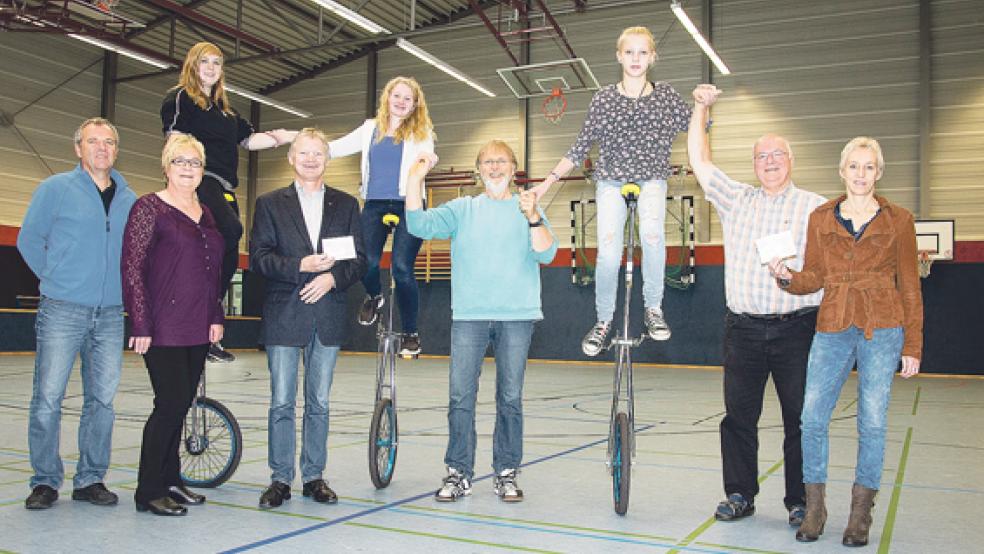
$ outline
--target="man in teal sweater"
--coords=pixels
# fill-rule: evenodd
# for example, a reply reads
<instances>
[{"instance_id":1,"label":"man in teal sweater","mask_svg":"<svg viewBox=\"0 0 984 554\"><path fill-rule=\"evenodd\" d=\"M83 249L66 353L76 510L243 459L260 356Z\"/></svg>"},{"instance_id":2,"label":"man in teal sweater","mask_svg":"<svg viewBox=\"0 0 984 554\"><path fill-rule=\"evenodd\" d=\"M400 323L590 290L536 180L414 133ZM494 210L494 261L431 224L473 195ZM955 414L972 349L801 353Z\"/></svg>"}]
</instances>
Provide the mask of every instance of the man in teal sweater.
<instances>
[{"instance_id":1,"label":"man in teal sweater","mask_svg":"<svg viewBox=\"0 0 984 554\"><path fill-rule=\"evenodd\" d=\"M450 371L449 440L445 456L448 474L435 496L438 501L449 502L471 493L476 443L475 408L482 362L489 344L493 346L496 362L496 419L493 441L494 492L505 502L518 502L524 498L516 479L522 456L522 389L528 352L534 323L542 319L539 266L551 262L556 252L556 242L531 190L515 195L509 191L517 165L514 152L505 142L494 140L481 147L476 162L486 192L474 197L463 197L426 211L422 209L422 181L435 160L432 156L422 156L411 168L408 178L405 216L409 232L423 239L450 238L452 265L452 326Z\"/></svg>"},{"instance_id":2,"label":"man in teal sweater","mask_svg":"<svg viewBox=\"0 0 984 554\"><path fill-rule=\"evenodd\" d=\"M59 453L61 405L75 359L80 356L84 398L78 432L79 459L74 479L73 499L100 505L116 505L117 495L107 490L103 481L109 466L112 429L114 421L113 399L120 380L124 334L120 261L124 226L137 196L113 167L117 156L119 138L116 128L106 119L94 118L83 122L73 138L80 163L71 171L54 175L43 181L35 191L17 238L17 247L26 263L39 278L41 298L37 314L37 348L33 394L30 406L28 438L33 477L30 482L32 492L25 502L27 509L46 509L54 504L65 473Z\"/></svg>"}]
</instances>

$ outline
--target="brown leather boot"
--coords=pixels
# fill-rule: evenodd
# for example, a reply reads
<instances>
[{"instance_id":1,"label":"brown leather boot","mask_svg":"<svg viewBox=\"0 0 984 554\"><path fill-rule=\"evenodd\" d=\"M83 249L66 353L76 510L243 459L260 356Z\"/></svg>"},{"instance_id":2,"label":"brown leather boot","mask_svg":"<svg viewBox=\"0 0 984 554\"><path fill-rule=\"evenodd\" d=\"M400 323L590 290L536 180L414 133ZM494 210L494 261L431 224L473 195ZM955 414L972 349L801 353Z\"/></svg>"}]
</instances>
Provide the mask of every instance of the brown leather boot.
<instances>
[{"instance_id":1,"label":"brown leather boot","mask_svg":"<svg viewBox=\"0 0 984 554\"><path fill-rule=\"evenodd\" d=\"M847 527L843 535L842 544L846 546L864 546L868 544L869 530L872 522L871 511L877 491L855 483L852 489L852 496L851 511Z\"/></svg>"},{"instance_id":2,"label":"brown leather boot","mask_svg":"<svg viewBox=\"0 0 984 554\"><path fill-rule=\"evenodd\" d=\"M814 542L822 535L827 517L827 513L825 505L825 483L809 483L805 484L806 500L806 513L802 523L796 533L796 540L802 542Z\"/></svg>"}]
</instances>

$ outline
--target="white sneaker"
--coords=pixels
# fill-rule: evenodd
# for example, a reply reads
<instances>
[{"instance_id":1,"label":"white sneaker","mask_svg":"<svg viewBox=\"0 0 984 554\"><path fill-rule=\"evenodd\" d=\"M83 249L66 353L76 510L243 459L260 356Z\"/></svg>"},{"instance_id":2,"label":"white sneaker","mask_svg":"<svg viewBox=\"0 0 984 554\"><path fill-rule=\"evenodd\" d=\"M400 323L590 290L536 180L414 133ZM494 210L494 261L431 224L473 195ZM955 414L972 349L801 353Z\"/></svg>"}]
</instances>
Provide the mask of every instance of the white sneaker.
<instances>
[{"instance_id":1,"label":"white sneaker","mask_svg":"<svg viewBox=\"0 0 984 554\"><path fill-rule=\"evenodd\" d=\"M645 324L648 334L653 341L664 341L669 340L671 336L671 332L665 320L662 312L660 308L646 308L645 313Z\"/></svg>"},{"instance_id":2,"label":"white sneaker","mask_svg":"<svg viewBox=\"0 0 984 554\"><path fill-rule=\"evenodd\" d=\"M581 344L583 352L588 356L594 357L600 353L604 347L606 340L611 328L611 321L598 321L584 337Z\"/></svg>"},{"instance_id":3,"label":"white sneaker","mask_svg":"<svg viewBox=\"0 0 984 554\"><path fill-rule=\"evenodd\" d=\"M470 480L457 470L449 467L448 470L448 476L443 479L441 488L435 494L435 499L439 502L454 502L460 497L470 495L472 486Z\"/></svg>"},{"instance_id":4,"label":"white sneaker","mask_svg":"<svg viewBox=\"0 0 984 554\"><path fill-rule=\"evenodd\" d=\"M518 486L516 479L518 472L516 469L506 469L494 477L493 485L493 489L503 502L521 502L523 499L523 491Z\"/></svg>"}]
</instances>

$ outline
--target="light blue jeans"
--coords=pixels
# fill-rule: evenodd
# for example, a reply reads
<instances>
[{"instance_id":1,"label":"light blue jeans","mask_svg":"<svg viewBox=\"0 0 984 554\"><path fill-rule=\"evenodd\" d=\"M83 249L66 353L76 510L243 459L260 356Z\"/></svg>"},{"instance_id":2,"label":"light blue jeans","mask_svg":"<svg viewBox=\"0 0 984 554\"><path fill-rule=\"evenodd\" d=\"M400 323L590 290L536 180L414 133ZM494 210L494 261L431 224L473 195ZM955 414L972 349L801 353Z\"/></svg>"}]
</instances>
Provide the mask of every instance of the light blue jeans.
<instances>
[{"instance_id":1,"label":"light blue jeans","mask_svg":"<svg viewBox=\"0 0 984 554\"><path fill-rule=\"evenodd\" d=\"M523 426L522 393L527 357L533 329L534 321L472 321L454 320L452 324L448 419L449 425L449 438L444 462L447 466L457 470L469 478L473 476L476 445L475 408L483 359L489 344L493 347L496 364L496 417L493 438L493 469L498 473L506 469L518 469L522 460Z\"/></svg>"},{"instance_id":2,"label":"light blue jeans","mask_svg":"<svg viewBox=\"0 0 984 554\"><path fill-rule=\"evenodd\" d=\"M78 489L103 481L110 462L112 431L115 415L112 403L120 380L124 337L123 309L121 305L97 308L41 297L36 319L37 349L32 397L30 407L28 438L31 464L34 472L29 486L47 485L57 490L63 482L64 470L59 451L61 407L76 356L81 357L81 373L83 388L83 403L78 432L79 459L73 481L74 488Z\"/></svg>"},{"instance_id":3,"label":"light blue jeans","mask_svg":"<svg viewBox=\"0 0 984 554\"><path fill-rule=\"evenodd\" d=\"M617 295L619 270L622 262L625 231L628 210L620 189L627 181L601 180L596 183L597 225L597 256L595 274L595 299L597 319L601 321L611 321L614 314ZM664 279L666 258L664 222L665 218L667 183L663 180L653 180L637 183L641 188L637 216L642 253L643 294L645 307L660 308L664 291Z\"/></svg>"},{"instance_id":4,"label":"light blue jeans","mask_svg":"<svg viewBox=\"0 0 984 554\"><path fill-rule=\"evenodd\" d=\"M295 435L295 403L300 356L303 351L304 365L304 408L302 424L302 447L300 461L302 484L321 478L327 462L327 439L329 427L329 395L335 365L340 347L322 345L314 332L309 344L304 347L266 345L268 364L271 375L271 401L268 418L268 456L273 480L290 485L294 477Z\"/></svg>"},{"instance_id":5,"label":"light blue jeans","mask_svg":"<svg viewBox=\"0 0 984 554\"><path fill-rule=\"evenodd\" d=\"M853 326L841 332L831 333L817 332L812 343L808 365L802 424L803 480L806 484L826 482L829 451L829 421L844 384L856 360L858 369L857 427L859 440L854 482L870 489L879 489L884 459L887 413L893 378L900 361L904 335L901 327L876 329L871 340L865 339L863 330Z\"/></svg>"}]
</instances>

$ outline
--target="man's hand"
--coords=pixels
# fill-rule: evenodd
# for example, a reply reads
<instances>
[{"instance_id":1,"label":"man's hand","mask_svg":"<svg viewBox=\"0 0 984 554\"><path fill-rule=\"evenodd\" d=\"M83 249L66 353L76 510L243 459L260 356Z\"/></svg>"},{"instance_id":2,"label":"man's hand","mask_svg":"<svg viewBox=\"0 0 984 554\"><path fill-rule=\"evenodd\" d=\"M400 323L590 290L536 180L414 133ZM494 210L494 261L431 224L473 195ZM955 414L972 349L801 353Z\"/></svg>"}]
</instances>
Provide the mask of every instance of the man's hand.
<instances>
[{"instance_id":1,"label":"man's hand","mask_svg":"<svg viewBox=\"0 0 984 554\"><path fill-rule=\"evenodd\" d=\"M902 356L901 360L902 362L902 368L900 373L902 377L907 379L919 373L920 365L920 360L911 356Z\"/></svg>"},{"instance_id":2,"label":"man's hand","mask_svg":"<svg viewBox=\"0 0 984 554\"><path fill-rule=\"evenodd\" d=\"M145 354L148 350L152 341L152 337L148 336L143 336L137 337L131 336L129 340L129 347L133 349L136 354Z\"/></svg>"},{"instance_id":3,"label":"man's hand","mask_svg":"<svg viewBox=\"0 0 984 554\"><path fill-rule=\"evenodd\" d=\"M209 343L217 343L221 341L224 335L224 326L221 324L211 324L209 327Z\"/></svg>"},{"instance_id":4,"label":"man's hand","mask_svg":"<svg viewBox=\"0 0 984 554\"><path fill-rule=\"evenodd\" d=\"M693 90L693 97L696 103L709 107L713 105L717 100L722 91L711 84L700 84Z\"/></svg>"},{"instance_id":5,"label":"man's hand","mask_svg":"<svg viewBox=\"0 0 984 554\"><path fill-rule=\"evenodd\" d=\"M436 165L438 158L434 153L421 153L409 169L408 175L409 179L422 180L432 168Z\"/></svg>"},{"instance_id":6,"label":"man's hand","mask_svg":"<svg viewBox=\"0 0 984 554\"><path fill-rule=\"evenodd\" d=\"M792 275L782 258L773 258L768 265L770 271L774 277L786 280L792 279Z\"/></svg>"},{"instance_id":7,"label":"man's hand","mask_svg":"<svg viewBox=\"0 0 984 554\"><path fill-rule=\"evenodd\" d=\"M305 285L300 292L300 297L302 301L308 304L313 304L319 301L321 298L335 287L335 283L334 276L330 273L322 273Z\"/></svg>"},{"instance_id":8,"label":"man's hand","mask_svg":"<svg viewBox=\"0 0 984 554\"><path fill-rule=\"evenodd\" d=\"M519 195L519 208L530 223L536 223L541 219L537 207L537 197L535 191L533 189L529 190L521 191Z\"/></svg>"},{"instance_id":9,"label":"man's hand","mask_svg":"<svg viewBox=\"0 0 984 554\"><path fill-rule=\"evenodd\" d=\"M320 273L328 270L332 268L335 262L334 258L326 254L313 254L302 258L300 265L300 271L310 273Z\"/></svg>"}]
</instances>

